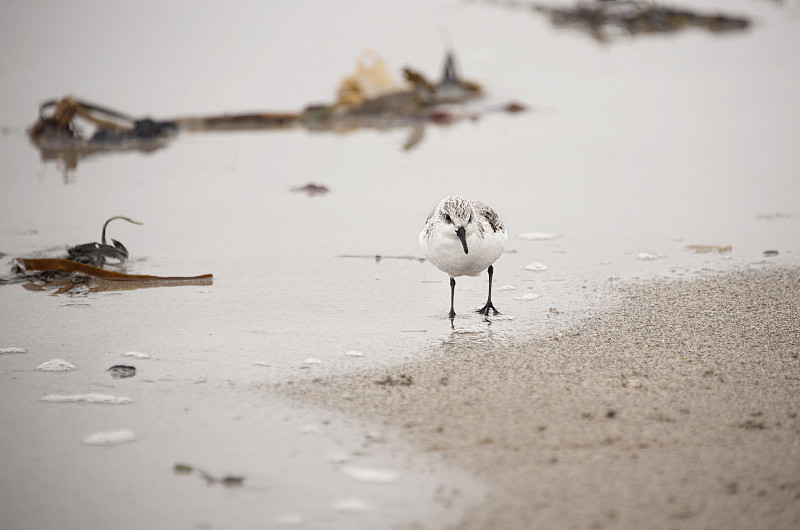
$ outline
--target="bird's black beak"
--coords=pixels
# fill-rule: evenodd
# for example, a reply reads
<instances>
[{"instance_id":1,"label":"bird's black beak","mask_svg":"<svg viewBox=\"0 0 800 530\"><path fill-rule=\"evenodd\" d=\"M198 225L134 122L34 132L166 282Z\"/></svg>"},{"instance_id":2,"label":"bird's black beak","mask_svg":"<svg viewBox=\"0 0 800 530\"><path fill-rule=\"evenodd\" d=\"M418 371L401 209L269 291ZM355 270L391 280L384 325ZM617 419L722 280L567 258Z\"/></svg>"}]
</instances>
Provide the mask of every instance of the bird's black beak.
<instances>
[{"instance_id":1,"label":"bird's black beak","mask_svg":"<svg viewBox=\"0 0 800 530\"><path fill-rule=\"evenodd\" d=\"M456 234L462 243L465 254L468 254L468 248L466 240L466 232L464 226L460 227L456 230Z\"/></svg>"}]
</instances>

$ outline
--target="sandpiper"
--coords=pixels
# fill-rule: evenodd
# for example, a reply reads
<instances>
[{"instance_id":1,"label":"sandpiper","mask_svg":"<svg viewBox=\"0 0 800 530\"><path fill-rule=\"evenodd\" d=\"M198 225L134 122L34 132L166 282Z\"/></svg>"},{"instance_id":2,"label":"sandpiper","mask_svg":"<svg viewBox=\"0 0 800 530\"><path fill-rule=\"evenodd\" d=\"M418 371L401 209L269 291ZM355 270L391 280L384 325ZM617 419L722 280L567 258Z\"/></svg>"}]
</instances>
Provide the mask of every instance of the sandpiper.
<instances>
[{"instance_id":1,"label":"sandpiper","mask_svg":"<svg viewBox=\"0 0 800 530\"><path fill-rule=\"evenodd\" d=\"M476 276L486 269L489 276L489 292L486 304L476 311L488 316L490 309L496 314L500 313L494 306L491 299L493 264L502 254L508 239L504 225L494 210L480 202L453 195L444 198L429 216L419 238L420 246L425 257L435 266L450 276L451 298L450 318L455 317L454 304L455 276Z\"/></svg>"}]
</instances>

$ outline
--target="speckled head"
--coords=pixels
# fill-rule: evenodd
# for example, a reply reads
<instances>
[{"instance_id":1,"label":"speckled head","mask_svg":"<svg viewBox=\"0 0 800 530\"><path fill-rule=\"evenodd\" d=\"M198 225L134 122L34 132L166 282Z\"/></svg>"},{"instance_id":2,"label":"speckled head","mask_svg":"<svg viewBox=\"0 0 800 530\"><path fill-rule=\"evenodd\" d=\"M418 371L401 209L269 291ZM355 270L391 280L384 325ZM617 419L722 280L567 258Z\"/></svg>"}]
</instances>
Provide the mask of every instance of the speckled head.
<instances>
[{"instance_id":1,"label":"speckled head","mask_svg":"<svg viewBox=\"0 0 800 530\"><path fill-rule=\"evenodd\" d=\"M442 222L451 225L462 244L465 254L469 253L466 237L467 233L473 229L474 214L475 214L471 201L459 196L453 195L444 198L437 207L437 214Z\"/></svg>"}]
</instances>

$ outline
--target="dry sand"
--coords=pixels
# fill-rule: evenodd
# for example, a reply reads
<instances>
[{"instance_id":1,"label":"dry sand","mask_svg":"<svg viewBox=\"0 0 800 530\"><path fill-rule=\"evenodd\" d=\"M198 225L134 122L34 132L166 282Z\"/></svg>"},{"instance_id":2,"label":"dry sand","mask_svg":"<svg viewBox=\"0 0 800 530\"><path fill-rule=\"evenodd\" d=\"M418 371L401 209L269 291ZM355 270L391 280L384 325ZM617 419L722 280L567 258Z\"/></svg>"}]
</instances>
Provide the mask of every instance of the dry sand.
<instances>
[{"instance_id":1,"label":"dry sand","mask_svg":"<svg viewBox=\"0 0 800 530\"><path fill-rule=\"evenodd\" d=\"M739 271L690 281L662 281L622 288L620 305L553 335L535 336L514 346L456 340L425 361L383 370L279 386L279 392L324 407L336 402L338 409L404 431L421 450L437 452L450 464L470 472L489 486L485 503L471 508L457 528L800 528L800 269L796 268Z\"/></svg>"}]
</instances>

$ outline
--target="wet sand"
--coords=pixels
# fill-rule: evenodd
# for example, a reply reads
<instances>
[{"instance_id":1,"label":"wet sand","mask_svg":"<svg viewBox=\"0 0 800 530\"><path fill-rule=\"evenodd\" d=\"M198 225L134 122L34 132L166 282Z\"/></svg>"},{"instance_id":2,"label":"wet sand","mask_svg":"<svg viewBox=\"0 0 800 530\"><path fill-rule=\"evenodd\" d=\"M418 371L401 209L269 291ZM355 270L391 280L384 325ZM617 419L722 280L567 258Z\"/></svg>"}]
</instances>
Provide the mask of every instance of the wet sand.
<instances>
[{"instance_id":1,"label":"wet sand","mask_svg":"<svg viewBox=\"0 0 800 530\"><path fill-rule=\"evenodd\" d=\"M620 304L608 311L553 334L532 336L517 345L497 347L489 341L454 340L429 359L382 370L278 386L279 392L295 399L338 409L406 433L421 451L438 452L448 464L468 471L489 486L485 501L469 510L458 528L800 528L800 268L759 268L690 280L654 282L620 288Z\"/></svg>"}]
</instances>

